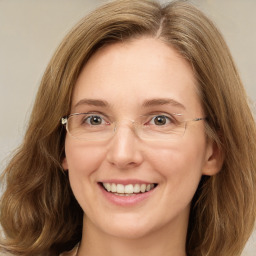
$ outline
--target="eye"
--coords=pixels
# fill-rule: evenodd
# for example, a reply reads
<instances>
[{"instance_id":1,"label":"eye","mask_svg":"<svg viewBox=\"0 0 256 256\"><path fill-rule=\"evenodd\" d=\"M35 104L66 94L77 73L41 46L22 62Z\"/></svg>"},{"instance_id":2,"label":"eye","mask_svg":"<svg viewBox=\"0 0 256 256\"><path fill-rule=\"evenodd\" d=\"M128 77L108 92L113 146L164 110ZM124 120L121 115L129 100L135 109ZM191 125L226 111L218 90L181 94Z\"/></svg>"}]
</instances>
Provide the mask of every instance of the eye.
<instances>
[{"instance_id":1,"label":"eye","mask_svg":"<svg viewBox=\"0 0 256 256\"><path fill-rule=\"evenodd\" d=\"M91 116L86 116L83 121L83 123L89 124L90 125L95 126L103 124L106 124L106 120L105 122L104 120L101 116L97 115L89 115Z\"/></svg>"},{"instance_id":2,"label":"eye","mask_svg":"<svg viewBox=\"0 0 256 256\"><path fill-rule=\"evenodd\" d=\"M159 126L164 126L164 125L172 123L172 121L170 117L163 115L158 115L156 116L155 116L150 120L149 124L151 124Z\"/></svg>"}]
</instances>

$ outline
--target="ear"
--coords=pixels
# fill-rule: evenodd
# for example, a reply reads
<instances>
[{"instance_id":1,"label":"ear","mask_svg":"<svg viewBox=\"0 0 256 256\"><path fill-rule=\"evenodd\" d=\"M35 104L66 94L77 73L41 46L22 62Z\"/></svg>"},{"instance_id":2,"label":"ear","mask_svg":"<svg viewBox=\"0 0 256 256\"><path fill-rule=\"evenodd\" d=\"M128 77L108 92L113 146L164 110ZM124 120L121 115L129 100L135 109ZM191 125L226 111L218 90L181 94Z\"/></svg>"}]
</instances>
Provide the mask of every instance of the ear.
<instances>
[{"instance_id":1,"label":"ear","mask_svg":"<svg viewBox=\"0 0 256 256\"><path fill-rule=\"evenodd\" d=\"M62 166L64 170L68 170L68 165L66 157L62 160Z\"/></svg>"},{"instance_id":2,"label":"ear","mask_svg":"<svg viewBox=\"0 0 256 256\"><path fill-rule=\"evenodd\" d=\"M203 175L212 176L216 174L221 170L224 160L224 154L221 148L217 144L216 142L211 139L208 139L206 151L205 162L202 172Z\"/></svg>"}]
</instances>

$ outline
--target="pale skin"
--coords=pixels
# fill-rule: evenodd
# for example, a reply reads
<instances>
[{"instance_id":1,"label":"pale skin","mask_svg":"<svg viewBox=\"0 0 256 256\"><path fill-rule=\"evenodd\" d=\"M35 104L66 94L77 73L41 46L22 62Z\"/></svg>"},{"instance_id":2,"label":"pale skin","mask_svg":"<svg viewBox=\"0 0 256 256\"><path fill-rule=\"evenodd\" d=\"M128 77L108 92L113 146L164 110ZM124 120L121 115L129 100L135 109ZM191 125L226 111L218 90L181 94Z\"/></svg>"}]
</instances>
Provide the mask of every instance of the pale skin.
<instances>
[{"instance_id":1,"label":"pale skin","mask_svg":"<svg viewBox=\"0 0 256 256\"><path fill-rule=\"evenodd\" d=\"M69 171L70 183L75 196L85 213L82 239L78 252L78 256L126 256L130 255L151 256L186 256L185 245L189 214L191 201L196 190L202 175L214 175L219 171L221 164L221 155L214 143L205 135L204 121L188 123L185 133L179 140L171 141L144 141L135 134L129 120L133 120L139 116L154 112L160 113L181 112L186 120L205 116L197 91L197 87L193 72L190 66L175 50L158 39L150 38L141 38L127 42L112 44L101 49L93 55L82 71L78 79L73 93L71 113L94 111L110 115L120 122L120 126L114 136L109 141L83 141L75 139L67 134L65 144L66 157L63 162L63 168ZM124 206L114 204L105 198L99 186L99 182L110 179L121 180L138 180L158 184L149 197L134 205ZM159 99L170 100L161 105Z\"/></svg>"}]
</instances>

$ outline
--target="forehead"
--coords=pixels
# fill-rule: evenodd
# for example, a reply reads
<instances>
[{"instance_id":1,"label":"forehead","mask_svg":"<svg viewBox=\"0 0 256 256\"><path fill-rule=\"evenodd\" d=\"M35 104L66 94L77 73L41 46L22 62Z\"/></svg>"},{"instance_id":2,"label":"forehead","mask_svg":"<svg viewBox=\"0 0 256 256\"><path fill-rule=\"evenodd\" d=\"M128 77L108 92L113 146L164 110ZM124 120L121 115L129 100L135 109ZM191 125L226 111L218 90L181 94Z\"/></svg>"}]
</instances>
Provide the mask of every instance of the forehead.
<instances>
[{"instance_id":1,"label":"forehead","mask_svg":"<svg viewBox=\"0 0 256 256\"><path fill-rule=\"evenodd\" d=\"M193 108L194 112L201 109L200 101L197 92L196 81L191 66L176 50L157 39L151 38L142 38L127 42L111 44L99 50L91 57L79 76L74 89L72 101L72 109L80 101L84 99L100 99L106 101L110 105L114 105L119 108L124 106L132 108L136 105L139 106L152 99L162 99L160 98L170 99L183 105L188 109Z\"/></svg>"}]
</instances>

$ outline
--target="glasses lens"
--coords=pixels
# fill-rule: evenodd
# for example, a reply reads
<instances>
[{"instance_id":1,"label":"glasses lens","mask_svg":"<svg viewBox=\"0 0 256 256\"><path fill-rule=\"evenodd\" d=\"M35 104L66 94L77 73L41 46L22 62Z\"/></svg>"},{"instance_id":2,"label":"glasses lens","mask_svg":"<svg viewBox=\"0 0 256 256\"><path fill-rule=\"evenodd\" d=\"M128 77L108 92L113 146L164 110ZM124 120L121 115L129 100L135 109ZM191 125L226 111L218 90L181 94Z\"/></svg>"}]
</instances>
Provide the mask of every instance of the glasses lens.
<instances>
[{"instance_id":1,"label":"glasses lens","mask_svg":"<svg viewBox=\"0 0 256 256\"><path fill-rule=\"evenodd\" d=\"M183 136L185 132L185 122L181 122L183 123L179 123L168 125L138 125L136 128L138 136L143 139L148 140L174 140L179 138Z\"/></svg>"},{"instance_id":2,"label":"glasses lens","mask_svg":"<svg viewBox=\"0 0 256 256\"><path fill-rule=\"evenodd\" d=\"M72 115L68 118L67 129L71 136L78 139L91 140L95 141L96 140L103 140L111 137L113 133L114 129L113 130L113 125L105 121L100 115L94 114L76 114Z\"/></svg>"},{"instance_id":3,"label":"glasses lens","mask_svg":"<svg viewBox=\"0 0 256 256\"><path fill-rule=\"evenodd\" d=\"M84 140L99 141L109 139L111 138L118 128L114 123L107 122L102 115L94 114L80 114L73 114L69 116L67 124L67 129L70 135L75 138ZM143 117L137 122L130 120L132 124L131 128L134 128L134 132L142 139L149 140L172 140L177 139L183 136L185 132L186 126L186 122L181 122L168 120L163 116L158 116L153 118L149 117ZM117 126L121 126L119 123Z\"/></svg>"}]
</instances>

